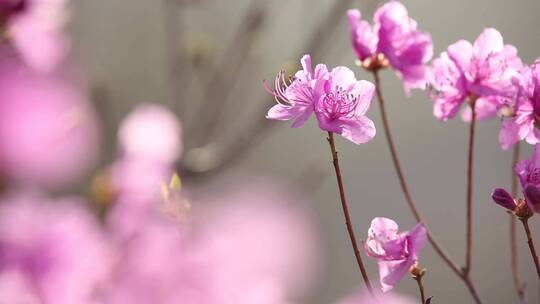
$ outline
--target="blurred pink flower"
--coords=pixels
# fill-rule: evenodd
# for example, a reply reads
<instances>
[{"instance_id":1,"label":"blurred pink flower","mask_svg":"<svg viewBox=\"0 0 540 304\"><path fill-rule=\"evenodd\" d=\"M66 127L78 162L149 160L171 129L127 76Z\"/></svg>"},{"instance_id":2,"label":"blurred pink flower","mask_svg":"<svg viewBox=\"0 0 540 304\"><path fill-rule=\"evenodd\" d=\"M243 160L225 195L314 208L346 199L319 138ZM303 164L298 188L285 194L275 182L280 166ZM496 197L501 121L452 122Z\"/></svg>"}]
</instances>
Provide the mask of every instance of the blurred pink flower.
<instances>
[{"instance_id":1,"label":"blurred pink flower","mask_svg":"<svg viewBox=\"0 0 540 304\"><path fill-rule=\"evenodd\" d=\"M217 303L222 304L287 304L292 296L306 292L315 273L314 255L318 252L311 222L301 206L290 206L286 196L276 194L266 187L253 184L241 184L243 190L229 183L224 191L217 188L204 192L209 196L195 202L194 213L188 214L189 220L182 222L176 222L164 214L155 213L140 225L130 238L121 243L116 275L107 292L107 303L116 304L176 303L195 304Z\"/></svg>"},{"instance_id":2,"label":"blurred pink flower","mask_svg":"<svg viewBox=\"0 0 540 304\"><path fill-rule=\"evenodd\" d=\"M140 104L122 121L118 134L118 139L120 150L120 156L110 168L109 172L116 195L115 205L108 216L108 223L114 227L114 231L123 237L127 237L142 224L148 215L158 210L162 202L162 186L168 183L174 171L174 164L180 156L182 148L181 137L181 124L174 114L162 106L155 104Z\"/></svg>"},{"instance_id":3,"label":"blurred pink flower","mask_svg":"<svg viewBox=\"0 0 540 304\"><path fill-rule=\"evenodd\" d=\"M319 126L321 129L339 134L351 141L357 144L365 143L371 140L375 136L376 130L373 122L365 114L370 108L373 97L375 86L370 82L363 80L357 81L352 71L346 67L335 67L326 80L319 80L322 91L318 100L315 104L315 111Z\"/></svg>"},{"instance_id":4,"label":"blurred pink flower","mask_svg":"<svg viewBox=\"0 0 540 304\"><path fill-rule=\"evenodd\" d=\"M540 121L540 59L537 59L531 67L525 67L521 73L521 78L514 81L518 87L514 112L511 117L504 118L500 131L499 140L502 148L507 149L520 140L524 140L528 143L534 145L540 143L540 132L538 128Z\"/></svg>"},{"instance_id":5,"label":"blurred pink flower","mask_svg":"<svg viewBox=\"0 0 540 304\"><path fill-rule=\"evenodd\" d=\"M377 302L375 303L382 304L414 304L419 301L406 296L401 295L394 293L385 293L387 294L377 295ZM372 304L373 300L372 296L365 292L355 292L345 297L337 302L336 304Z\"/></svg>"},{"instance_id":6,"label":"blurred pink flower","mask_svg":"<svg viewBox=\"0 0 540 304\"><path fill-rule=\"evenodd\" d=\"M365 246L368 256L372 257L378 260L380 280L383 292L387 292L397 285L404 275L408 273L411 267L418 261L419 255L427 240L427 233L423 224L419 223L410 231L398 233L398 225L391 219L378 217L372 220Z\"/></svg>"},{"instance_id":7,"label":"blurred pink flower","mask_svg":"<svg viewBox=\"0 0 540 304\"><path fill-rule=\"evenodd\" d=\"M137 106L122 122L118 135L119 145L123 155L141 160L146 160L168 164L172 164L180 157L182 150L181 136L182 136L180 123L175 114L164 107L156 104L143 103Z\"/></svg>"},{"instance_id":8,"label":"blurred pink flower","mask_svg":"<svg viewBox=\"0 0 540 304\"><path fill-rule=\"evenodd\" d=\"M361 20L361 13L357 10L349 10L347 14L352 37L353 47L359 60L373 60L380 54L384 55L403 82L404 88L407 93L413 88L425 89L427 78L427 69L425 65L431 58L433 54L433 47L430 35L419 30L417 22L408 16L408 12L403 4L397 1L389 1L378 9L374 15L374 25L370 26L365 20Z\"/></svg>"},{"instance_id":9,"label":"blurred pink flower","mask_svg":"<svg viewBox=\"0 0 540 304\"><path fill-rule=\"evenodd\" d=\"M240 303L269 303L267 302L250 302L251 297L257 298L257 294L264 291L268 293L266 298L272 295L287 299L306 296L316 282L321 252L313 218L301 197L265 179L252 179L248 181L244 179L226 183L205 190L213 196L202 200L208 208L200 212L196 224L199 229L200 251L210 262L211 267L214 271L215 287L223 294L234 294L237 300L231 299L231 304ZM244 286L242 290L238 290L240 286Z\"/></svg>"},{"instance_id":10,"label":"blurred pink flower","mask_svg":"<svg viewBox=\"0 0 540 304\"><path fill-rule=\"evenodd\" d=\"M442 53L439 58L435 59L432 66L431 85L431 91L430 96L434 103L434 114L437 119L445 121L454 117L465 100L472 97L477 98L475 110L476 109L477 119L481 120L494 117L499 109L506 105L507 99L515 97L516 91L513 81L519 74L522 64L517 54L517 50L514 46L504 45L502 36L498 31L492 28L487 28L480 35L473 44L465 40L461 40L449 46L447 51ZM471 116L470 107L463 114L463 120L470 120Z\"/></svg>"},{"instance_id":11,"label":"blurred pink flower","mask_svg":"<svg viewBox=\"0 0 540 304\"><path fill-rule=\"evenodd\" d=\"M44 76L38 75L15 63L8 63L0 67L0 171L9 178L21 183L57 188L72 185L78 181L93 164L97 157L99 145L99 135L98 124L95 112L77 87L60 76Z\"/></svg>"},{"instance_id":12,"label":"blurred pink flower","mask_svg":"<svg viewBox=\"0 0 540 304\"><path fill-rule=\"evenodd\" d=\"M65 57L69 45L67 36L64 32L64 27L68 20L67 4L67 0L2 0L0 3L0 29L4 28L8 38L12 43L20 56L28 66L41 72L52 72Z\"/></svg>"},{"instance_id":13,"label":"blurred pink flower","mask_svg":"<svg viewBox=\"0 0 540 304\"><path fill-rule=\"evenodd\" d=\"M275 81L275 91L268 88L265 82L265 87L269 93L275 97L277 104L269 110L266 117L269 119L280 120L293 120L292 128L301 127L307 120L313 112L314 103L318 100L320 88L316 90L315 86L318 80L327 76L329 72L325 64L318 64L313 71L311 55L304 55L301 60L303 70L297 71L295 75L288 84L283 71L279 72Z\"/></svg>"},{"instance_id":14,"label":"blurred pink flower","mask_svg":"<svg viewBox=\"0 0 540 304\"><path fill-rule=\"evenodd\" d=\"M58 304L93 303L96 295L108 278L113 255L110 248L91 214L82 207L83 202L76 199L51 200L41 195L25 193L3 198L0 204L0 281L0 303L53 303Z\"/></svg>"}]
</instances>

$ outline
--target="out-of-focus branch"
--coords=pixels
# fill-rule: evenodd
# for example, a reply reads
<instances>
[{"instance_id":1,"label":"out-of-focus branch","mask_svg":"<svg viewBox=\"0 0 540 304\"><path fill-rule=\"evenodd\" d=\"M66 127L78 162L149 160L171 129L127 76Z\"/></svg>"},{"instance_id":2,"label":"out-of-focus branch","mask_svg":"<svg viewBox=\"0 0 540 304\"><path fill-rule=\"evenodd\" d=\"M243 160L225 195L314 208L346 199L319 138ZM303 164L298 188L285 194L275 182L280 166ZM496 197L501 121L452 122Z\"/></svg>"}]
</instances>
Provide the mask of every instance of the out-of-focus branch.
<instances>
[{"instance_id":1,"label":"out-of-focus branch","mask_svg":"<svg viewBox=\"0 0 540 304\"><path fill-rule=\"evenodd\" d=\"M232 85L237 80L229 75L237 75L239 70L241 69L250 53L253 45L265 21L268 11L269 1L259 1L253 0L246 12L240 25L229 44L226 50L221 63L210 73L211 77L204 83L205 88L201 102L194 117L198 117L188 128L199 145L207 142L213 133L219 120L218 117L228 102Z\"/></svg>"}]
</instances>

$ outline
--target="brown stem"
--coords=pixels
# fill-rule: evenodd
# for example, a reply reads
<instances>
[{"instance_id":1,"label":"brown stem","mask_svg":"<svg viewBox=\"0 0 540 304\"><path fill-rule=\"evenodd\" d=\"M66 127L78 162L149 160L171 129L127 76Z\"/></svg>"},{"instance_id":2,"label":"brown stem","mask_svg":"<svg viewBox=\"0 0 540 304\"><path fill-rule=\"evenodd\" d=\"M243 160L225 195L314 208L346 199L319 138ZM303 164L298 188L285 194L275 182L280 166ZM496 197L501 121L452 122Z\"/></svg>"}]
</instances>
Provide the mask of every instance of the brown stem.
<instances>
[{"instance_id":1,"label":"brown stem","mask_svg":"<svg viewBox=\"0 0 540 304\"><path fill-rule=\"evenodd\" d=\"M482 303L473 283L468 276L468 275L461 271L460 268L449 256L431 233L417 207L413 200L407 185L404 174L402 170L393 139L386 112L384 99L382 93L380 77L377 70L372 72L376 86L376 92L379 102L382 122L388 145L396 172L400 183L401 188L407 203L415 219L419 222L423 222L427 230L429 242L437 253L456 275L461 278L469 290L475 301L478 304Z\"/></svg>"},{"instance_id":2,"label":"brown stem","mask_svg":"<svg viewBox=\"0 0 540 304\"><path fill-rule=\"evenodd\" d=\"M473 177L474 153L475 130L476 126L476 111L475 107L476 103L476 97L471 96L469 102L472 114L472 116L469 128L468 156L467 163L467 193L466 206L467 210L466 221L466 261L465 266L463 272L468 275L471 269L472 255L472 224L473 218L472 213Z\"/></svg>"},{"instance_id":3,"label":"brown stem","mask_svg":"<svg viewBox=\"0 0 540 304\"><path fill-rule=\"evenodd\" d=\"M525 301L524 300L524 287L520 280L518 268L517 236L516 235L516 219L514 214L509 214L510 234L510 239L511 261L511 266L514 284L516 291L521 302ZM514 145L512 160L511 173L511 192L513 197L517 197L517 193L518 181L517 176L514 171L514 168L517 163L519 159L520 149L520 144L519 142Z\"/></svg>"},{"instance_id":4,"label":"brown stem","mask_svg":"<svg viewBox=\"0 0 540 304\"><path fill-rule=\"evenodd\" d=\"M528 218L521 219L521 220L526 233L529 248L535 265L539 281L540 279L540 265L536 251L532 237L532 235L528 222Z\"/></svg>"},{"instance_id":5,"label":"brown stem","mask_svg":"<svg viewBox=\"0 0 540 304\"><path fill-rule=\"evenodd\" d=\"M422 281L423 276L414 276L413 279L417 282L419 289L421 297L421 302L422 304L426 304L426 301L424 287Z\"/></svg>"},{"instance_id":6,"label":"brown stem","mask_svg":"<svg viewBox=\"0 0 540 304\"><path fill-rule=\"evenodd\" d=\"M356 239L354 229L352 224L348 206L346 199L342 178L339 164L338 153L335 146L334 137L332 132L328 132L328 137L327 139L329 143L332 155L333 163L335 171L342 207L345 219L345 222L347 229L357 262L365 284L370 294L374 297L373 289L370 282L364 265L362 259Z\"/></svg>"}]
</instances>

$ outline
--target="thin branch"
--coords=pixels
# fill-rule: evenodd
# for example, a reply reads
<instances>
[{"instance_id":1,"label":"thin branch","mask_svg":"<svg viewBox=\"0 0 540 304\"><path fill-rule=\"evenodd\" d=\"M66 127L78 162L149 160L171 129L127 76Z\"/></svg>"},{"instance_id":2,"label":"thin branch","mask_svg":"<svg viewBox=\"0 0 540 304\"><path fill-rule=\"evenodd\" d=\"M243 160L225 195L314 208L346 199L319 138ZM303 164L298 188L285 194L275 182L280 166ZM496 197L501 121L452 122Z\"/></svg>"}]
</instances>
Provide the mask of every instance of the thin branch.
<instances>
[{"instance_id":1,"label":"thin branch","mask_svg":"<svg viewBox=\"0 0 540 304\"><path fill-rule=\"evenodd\" d=\"M523 218L525 219L521 219L527 238L528 244L535 266L538 277L539 281L540 279L540 265L536 251L532 237L532 235L528 222L528 218Z\"/></svg>"},{"instance_id":2,"label":"thin branch","mask_svg":"<svg viewBox=\"0 0 540 304\"><path fill-rule=\"evenodd\" d=\"M514 284L519 299L522 303L524 300L524 286L521 282L518 269L518 257L517 246L516 223L516 218L514 214L509 214L510 236L510 244L511 262L511 266ZM514 145L512 160L511 173L511 188L512 198L517 196L518 181L517 176L514 171L515 166L519 160L520 148L520 144L519 142Z\"/></svg>"},{"instance_id":3,"label":"thin branch","mask_svg":"<svg viewBox=\"0 0 540 304\"><path fill-rule=\"evenodd\" d=\"M373 289L370 282L364 265L362 259L356 239L354 230L351 219L347 202L339 164L338 153L335 146L334 137L332 132L328 132L328 137L327 139L331 149L333 164L335 171L338 186L339 190L340 198L345 219L347 229L357 262L365 284L370 294L374 297Z\"/></svg>"},{"instance_id":4,"label":"thin branch","mask_svg":"<svg viewBox=\"0 0 540 304\"><path fill-rule=\"evenodd\" d=\"M460 268L449 256L435 238L427 226L415 203L412 198L402 169L394 142L389 124L385 106L385 102L383 97L380 78L377 70L373 70L373 75L376 86L376 92L379 102L384 131L386 136L387 142L392 158L395 170L399 180L401 188L407 203L416 220L423 223L426 227L429 242L437 253L450 268L466 285L477 304L482 303L474 285L470 279L467 273L463 272Z\"/></svg>"},{"instance_id":5,"label":"thin branch","mask_svg":"<svg viewBox=\"0 0 540 304\"><path fill-rule=\"evenodd\" d=\"M463 272L468 276L470 272L471 268L472 260L472 243L473 231L472 224L473 218L472 214L473 186L473 177L474 155L475 130L476 124L476 97L471 95L469 102L472 114L472 116L469 128L468 156L467 161L467 194L466 205L467 209L466 222L466 261L465 266Z\"/></svg>"}]
</instances>

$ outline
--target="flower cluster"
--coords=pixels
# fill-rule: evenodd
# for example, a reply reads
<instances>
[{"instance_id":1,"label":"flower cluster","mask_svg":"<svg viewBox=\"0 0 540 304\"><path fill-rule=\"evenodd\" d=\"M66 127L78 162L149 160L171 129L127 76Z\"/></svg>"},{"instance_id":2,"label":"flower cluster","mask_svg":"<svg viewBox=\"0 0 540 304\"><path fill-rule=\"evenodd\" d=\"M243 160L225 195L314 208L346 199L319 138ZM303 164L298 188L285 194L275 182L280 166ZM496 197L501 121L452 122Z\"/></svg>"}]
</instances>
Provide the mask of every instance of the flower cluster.
<instances>
[{"instance_id":1,"label":"flower cluster","mask_svg":"<svg viewBox=\"0 0 540 304\"><path fill-rule=\"evenodd\" d=\"M416 21L409 17L406 8L399 1L390 1L375 11L373 27L366 21L361 19L361 13L357 10L349 10L347 14L354 50L363 67L369 70L375 70L390 65L397 73L403 82L404 88L407 93L413 88L425 89L428 72L426 64L431 58L433 54L433 47L430 35L419 30Z\"/></svg>"},{"instance_id":2,"label":"flower cluster","mask_svg":"<svg viewBox=\"0 0 540 304\"><path fill-rule=\"evenodd\" d=\"M515 96L516 91L513 85L513 78L518 77L522 64L515 47L503 44L503 38L499 32L492 28L487 28L480 35L473 44L465 40L461 40L453 44L434 61L430 79L431 89L430 96L434 103L434 115L442 121L454 118L464 101L468 99L473 107L478 120L494 117L501 108L508 105ZM470 110L463 112L463 118L470 121L472 112Z\"/></svg>"}]
</instances>

